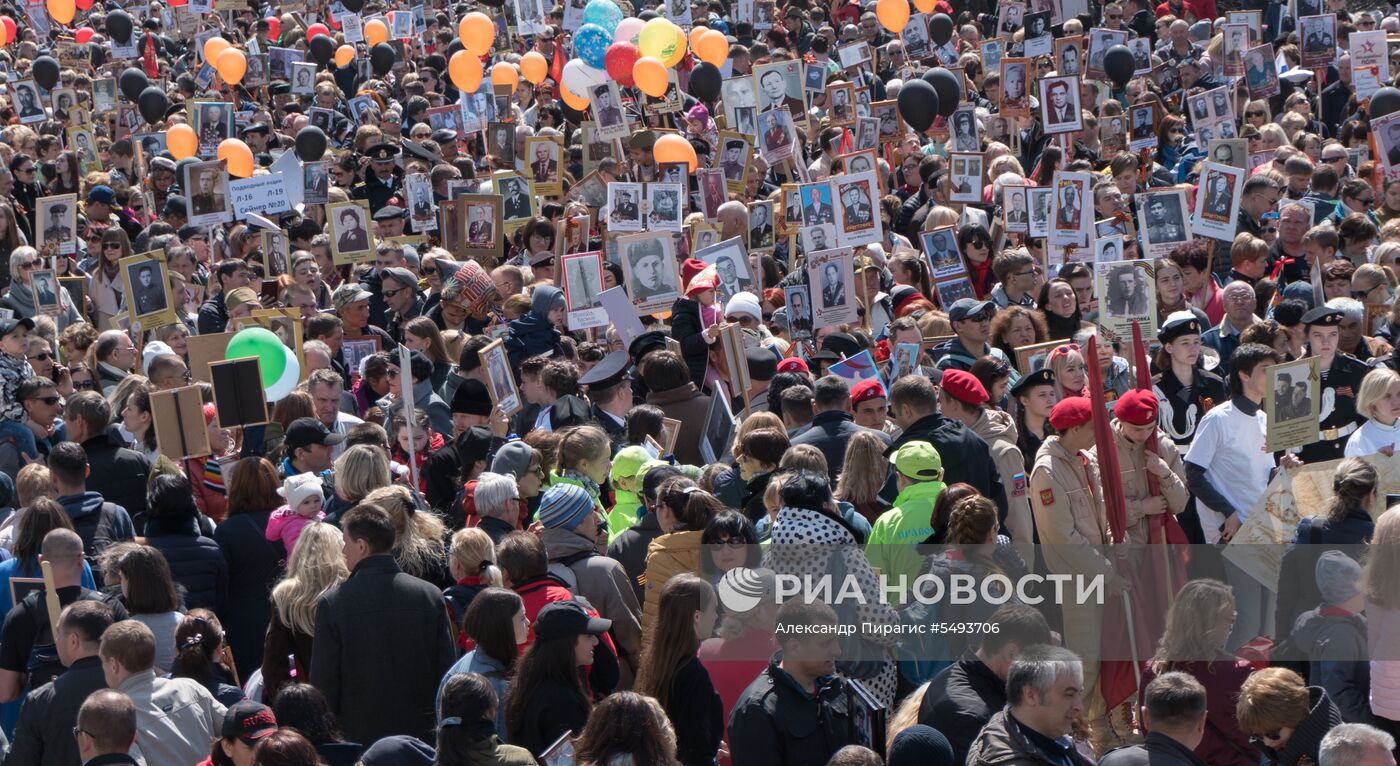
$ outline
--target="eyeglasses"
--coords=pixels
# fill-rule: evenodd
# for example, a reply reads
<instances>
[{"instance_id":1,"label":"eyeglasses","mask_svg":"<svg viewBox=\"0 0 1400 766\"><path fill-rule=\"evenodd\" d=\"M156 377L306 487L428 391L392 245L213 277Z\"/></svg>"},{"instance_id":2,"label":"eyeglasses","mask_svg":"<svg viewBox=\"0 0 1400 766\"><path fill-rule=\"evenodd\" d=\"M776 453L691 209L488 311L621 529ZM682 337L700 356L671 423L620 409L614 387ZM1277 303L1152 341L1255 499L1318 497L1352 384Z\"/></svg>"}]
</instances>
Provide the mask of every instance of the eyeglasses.
<instances>
[{"instance_id":1,"label":"eyeglasses","mask_svg":"<svg viewBox=\"0 0 1400 766\"><path fill-rule=\"evenodd\" d=\"M51 352L46 351L40 354L27 356L28 359L34 361L47 361L55 359L55 355Z\"/></svg>"},{"instance_id":2,"label":"eyeglasses","mask_svg":"<svg viewBox=\"0 0 1400 766\"><path fill-rule=\"evenodd\" d=\"M1279 740L1281 732L1276 730L1276 731L1263 734L1252 734L1249 738L1250 743L1256 746L1266 744L1266 740Z\"/></svg>"},{"instance_id":3,"label":"eyeglasses","mask_svg":"<svg viewBox=\"0 0 1400 766\"><path fill-rule=\"evenodd\" d=\"M144 210L144 205L136 204L130 204L129 209L133 212L140 212Z\"/></svg>"},{"instance_id":4,"label":"eyeglasses","mask_svg":"<svg viewBox=\"0 0 1400 766\"><path fill-rule=\"evenodd\" d=\"M1331 163L1332 162L1344 162L1348 160L1347 155L1343 154L1342 155L1324 156L1322 157L1322 161Z\"/></svg>"},{"instance_id":5,"label":"eyeglasses","mask_svg":"<svg viewBox=\"0 0 1400 766\"><path fill-rule=\"evenodd\" d=\"M985 248L990 247L990 243L988 240L977 238L969 240L967 244L972 247Z\"/></svg>"},{"instance_id":6,"label":"eyeglasses","mask_svg":"<svg viewBox=\"0 0 1400 766\"><path fill-rule=\"evenodd\" d=\"M27 401L39 401L46 405L51 406L59 404L62 400L60 396L54 395L55 396L37 397L30 397Z\"/></svg>"},{"instance_id":7,"label":"eyeglasses","mask_svg":"<svg viewBox=\"0 0 1400 766\"><path fill-rule=\"evenodd\" d=\"M1262 233L1267 234L1273 235L1278 233L1278 227L1266 227L1262 229Z\"/></svg>"},{"instance_id":8,"label":"eyeglasses","mask_svg":"<svg viewBox=\"0 0 1400 766\"><path fill-rule=\"evenodd\" d=\"M1252 117L1266 117L1266 112L1259 110L1248 110L1244 113L1247 118Z\"/></svg>"},{"instance_id":9,"label":"eyeglasses","mask_svg":"<svg viewBox=\"0 0 1400 766\"><path fill-rule=\"evenodd\" d=\"M78 726L74 726L72 729L72 734L75 740L79 738L83 734L88 734L89 736L93 736L91 734L82 729Z\"/></svg>"},{"instance_id":10,"label":"eyeglasses","mask_svg":"<svg viewBox=\"0 0 1400 766\"><path fill-rule=\"evenodd\" d=\"M75 390L94 390L97 386L96 381L92 379L81 381L73 381L72 384Z\"/></svg>"},{"instance_id":11,"label":"eyeglasses","mask_svg":"<svg viewBox=\"0 0 1400 766\"><path fill-rule=\"evenodd\" d=\"M1038 273L1038 270L1032 268L1031 270L1020 272L1014 273L1010 276L1020 278L1032 276Z\"/></svg>"},{"instance_id":12,"label":"eyeglasses","mask_svg":"<svg viewBox=\"0 0 1400 766\"><path fill-rule=\"evenodd\" d=\"M25 270L33 269L39 266L41 262L37 259L29 260L23 261L17 264L20 269Z\"/></svg>"},{"instance_id":13,"label":"eyeglasses","mask_svg":"<svg viewBox=\"0 0 1400 766\"><path fill-rule=\"evenodd\" d=\"M20 168L16 171L22 173L30 174L34 173L36 168L32 165L26 168Z\"/></svg>"},{"instance_id":14,"label":"eyeglasses","mask_svg":"<svg viewBox=\"0 0 1400 766\"><path fill-rule=\"evenodd\" d=\"M122 250L122 244L118 242L103 242L103 250Z\"/></svg>"}]
</instances>

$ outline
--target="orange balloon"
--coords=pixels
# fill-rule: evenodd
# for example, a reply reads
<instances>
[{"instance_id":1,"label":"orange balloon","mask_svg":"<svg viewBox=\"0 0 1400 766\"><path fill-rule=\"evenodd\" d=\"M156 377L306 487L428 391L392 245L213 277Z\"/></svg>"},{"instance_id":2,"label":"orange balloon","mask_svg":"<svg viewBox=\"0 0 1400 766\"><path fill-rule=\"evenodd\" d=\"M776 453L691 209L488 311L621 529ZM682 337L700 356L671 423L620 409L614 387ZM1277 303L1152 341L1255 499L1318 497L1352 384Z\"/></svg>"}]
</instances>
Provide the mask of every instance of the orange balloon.
<instances>
[{"instance_id":1,"label":"orange balloon","mask_svg":"<svg viewBox=\"0 0 1400 766\"><path fill-rule=\"evenodd\" d=\"M519 84L519 72L513 64L506 62L498 62L491 68L491 81L493 86L502 85L509 85L513 94Z\"/></svg>"},{"instance_id":2,"label":"orange balloon","mask_svg":"<svg viewBox=\"0 0 1400 766\"><path fill-rule=\"evenodd\" d=\"M7 26L0 24L0 47L7 46L11 41L9 38L9 30Z\"/></svg>"},{"instance_id":3,"label":"orange balloon","mask_svg":"<svg viewBox=\"0 0 1400 766\"><path fill-rule=\"evenodd\" d=\"M673 54L669 57L662 60L663 65L669 68L674 67L681 62L690 50L684 30L672 23L675 36L676 43Z\"/></svg>"},{"instance_id":4,"label":"orange balloon","mask_svg":"<svg viewBox=\"0 0 1400 766\"><path fill-rule=\"evenodd\" d=\"M220 142L217 151L217 158L226 162L229 174L235 177L242 178L252 177L254 167L254 159L250 147L240 139L230 138Z\"/></svg>"},{"instance_id":5,"label":"orange balloon","mask_svg":"<svg viewBox=\"0 0 1400 766\"><path fill-rule=\"evenodd\" d=\"M590 103L586 97L579 96L573 93L560 82L559 86L559 90L561 98L564 102L576 111L582 111L588 107Z\"/></svg>"},{"instance_id":6,"label":"orange balloon","mask_svg":"<svg viewBox=\"0 0 1400 766\"><path fill-rule=\"evenodd\" d=\"M876 8L877 18L884 27L893 33L898 34L908 23L911 17L908 0L878 0Z\"/></svg>"},{"instance_id":7,"label":"orange balloon","mask_svg":"<svg viewBox=\"0 0 1400 766\"><path fill-rule=\"evenodd\" d=\"M637 87L646 94L655 98L663 97L669 85L666 67L660 60L654 57L645 56L638 59L633 66L633 77Z\"/></svg>"},{"instance_id":8,"label":"orange balloon","mask_svg":"<svg viewBox=\"0 0 1400 766\"><path fill-rule=\"evenodd\" d=\"M233 48L228 48L219 54L215 62L215 67L220 77L223 81L233 85L239 84L246 73L247 65L246 55L241 51Z\"/></svg>"},{"instance_id":9,"label":"orange balloon","mask_svg":"<svg viewBox=\"0 0 1400 766\"><path fill-rule=\"evenodd\" d=\"M187 124L182 123L171 126L167 132L167 147L174 158L178 161L195 155L198 148L198 136L192 127Z\"/></svg>"},{"instance_id":10,"label":"orange balloon","mask_svg":"<svg viewBox=\"0 0 1400 766\"><path fill-rule=\"evenodd\" d=\"M692 46L698 56L704 61L720 68L729 56L729 45L724 34L716 30L708 30L699 37L698 43L692 41Z\"/></svg>"},{"instance_id":11,"label":"orange balloon","mask_svg":"<svg viewBox=\"0 0 1400 766\"><path fill-rule=\"evenodd\" d=\"M465 15L459 24L459 38L467 51L482 55L491 52L496 32L495 26L490 17L478 11L474 11Z\"/></svg>"},{"instance_id":12,"label":"orange balloon","mask_svg":"<svg viewBox=\"0 0 1400 766\"><path fill-rule=\"evenodd\" d=\"M537 85L545 79L548 73L548 62L542 54L536 51L529 51L521 57L520 66L521 74L528 82Z\"/></svg>"},{"instance_id":13,"label":"orange balloon","mask_svg":"<svg viewBox=\"0 0 1400 766\"><path fill-rule=\"evenodd\" d=\"M932 12L934 9L936 4L936 0L914 0L914 5L919 12L927 14Z\"/></svg>"},{"instance_id":14,"label":"orange balloon","mask_svg":"<svg viewBox=\"0 0 1400 766\"><path fill-rule=\"evenodd\" d=\"M374 19L365 23L363 33L367 44L372 47L377 44L385 42L389 39L389 31L387 25L382 21L378 19Z\"/></svg>"},{"instance_id":15,"label":"orange balloon","mask_svg":"<svg viewBox=\"0 0 1400 766\"><path fill-rule=\"evenodd\" d=\"M202 49L203 57L204 61L212 65L217 61L219 54L231 47L231 44L226 40L217 36L206 40Z\"/></svg>"},{"instance_id":16,"label":"orange balloon","mask_svg":"<svg viewBox=\"0 0 1400 766\"><path fill-rule=\"evenodd\" d=\"M76 12L75 0L47 0L47 8L51 17L60 24L66 25L72 22Z\"/></svg>"},{"instance_id":17,"label":"orange balloon","mask_svg":"<svg viewBox=\"0 0 1400 766\"><path fill-rule=\"evenodd\" d=\"M484 73L482 64L479 57L465 51L456 51L449 61L449 76L455 87L460 91L466 93L475 93L480 85Z\"/></svg>"},{"instance_id":18,"label":"orange balloon","mask_svg":"<svg viewBox=\"0 0 1400 766\"><path fill-rule=\"evenodd\" d=\"M336 51L334 60L338 67L345 67L354 60L356 51L354 47L350 45L342 45Z\"/></svg>"},{"instance_id":19,"label":"orange balloon","mask_svg":"<svg viewBox=\"0 0 1400 766\"><path fill-rule=\"evenodd\" d=\"M689 45L692 50L698 50L699 41L706 32L713 31L703 26L694 26L690 32L688 37Z\"/></svg>"},{"instance_id":20,"label":"orange balloon","mask_svg":"<svg viewBox=\"0 0 1400 766\"><path fill-rule=\"evenodd\" d=\"M694 149L687 140L674 133L667 133L657 138L653 150L654 159L658 163L676 163L683 162L688 163L690 172L694 172L698 164L698 159Z\"/></svg>"}]
</instances>

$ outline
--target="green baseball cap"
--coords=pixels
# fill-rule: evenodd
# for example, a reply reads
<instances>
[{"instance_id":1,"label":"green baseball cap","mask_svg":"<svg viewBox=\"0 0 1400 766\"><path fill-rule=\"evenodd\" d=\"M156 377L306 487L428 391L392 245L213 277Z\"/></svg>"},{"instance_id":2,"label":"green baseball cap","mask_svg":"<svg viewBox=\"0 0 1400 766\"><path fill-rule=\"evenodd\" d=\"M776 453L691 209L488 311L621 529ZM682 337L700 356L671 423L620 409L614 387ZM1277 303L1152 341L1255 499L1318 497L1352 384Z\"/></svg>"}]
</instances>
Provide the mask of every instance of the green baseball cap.
<instances>
[{"instance_id":1,"label":"green baseball cap","mask_svg":"<svg viewBox=\"0 0 1400 766\"><path fill-rule=\"evenodd\" d=\"M931 443L924 441L912 441L903 445L888 458L898 472L909 478L924 481L942 481L943 475L941 456Z\"/></svg>"}]
</instances>

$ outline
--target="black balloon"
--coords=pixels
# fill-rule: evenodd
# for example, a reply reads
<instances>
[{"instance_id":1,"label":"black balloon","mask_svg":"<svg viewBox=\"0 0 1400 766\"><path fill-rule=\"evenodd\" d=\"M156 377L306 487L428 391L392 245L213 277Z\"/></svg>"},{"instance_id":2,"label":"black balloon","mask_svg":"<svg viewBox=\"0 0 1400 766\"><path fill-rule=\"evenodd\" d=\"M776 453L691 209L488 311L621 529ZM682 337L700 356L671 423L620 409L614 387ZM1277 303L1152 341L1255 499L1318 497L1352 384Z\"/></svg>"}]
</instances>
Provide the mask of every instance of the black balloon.
<instances>
[{"instance_id":1,"label":"black balloon","mask_svg":"<svg viewBox=\"0 0 1400 766\"><path fill-rule=\"evenodd\" d=\"M370 59L373 71L378 76L382 76L388 73L391 69L395 60L395 53L393 48L386 43L380 43L373 46L370 51Z\"/></svg>"},{"instance_id":2,"label":"black balloon","mask_svg":"<svg viewBox=\"0 0 1400 766\"><path fill-rule=\"evenodd\" d=\"M953 21L947 14L939 13L930 18L930 33L933 40L937 45L941 46L945 44L952 38L954 30L954 25Z\"/></svg>"},{"instance_id":3,"label":"black balloon","mask_svg":"<svg viewBox=\"0 0 1400 766\"><path fill-rule=\"evenodd\" d=\"M308 46L314 60L322 67L329 66L334 57L336 47L334 42L329 36L322 34L317 34L309 41Z\"/></svg>"},{"instance_id":4,"label":"black balloon","mask_svg":"<svg viewBox=\"0 0 1400 766\"><path fill-rule=\"evenodd\" d=\"M897 100L899 113L902 119L919 133L925 132L933 123L939 112L939 95L932 85L920 78L905 83L901 88Z\"/></svg>"},{"instance_id":5,"label":"black balloon","mask_svg":"<svg viewBox=\"0 0 1400 766\"><path fill-rule=\"evenodd\" d=\"M150 85L148 77L140 68L130 67L123 71L119 77L119 87L123 95L130 101L134 103L138 101L140 96Z\"/></svg>"},{"instance_id":6,"label":"black balloon","mask_svg":"<svg viewBox=\"0 0 1400 766\"><path fill-rule=\"evenodd\" d=\"M956 75L941 67L936 67L926 71L921 78L933 87L938 96L939 114L946 117L952 115L957 108L962 96L960 83Z\"/></svg>"},{"instance_id":7,"label":"black balloon","mask_svg":"<svg viewBox=\"0 0 1400 766\"><path fill-rule=\"evenodd\" d=\"M46 90L51 90L59 83L60 69L59 63L52 57L46 55L39 57L32 62L31 71L36 82Z\"/></svg>"},{"instance_id":8,"label":"black balloon","mask_svg":"<svg viewBox=\"0 0 1400 766\"><path fill-rule=\"evenodd\" d=\"M1385 116L1400 110L1400 89L1393 87L1381 87L1371 97L1368 110L1369 118L1374 119Z\"/></svg>"},{"instance_id":9,"label":"black balloon","mask_svg":"<svg viewBox=\"0 0 1400 766\"><path fill-rule=\"evenodd\" d=\"M1104 69L1108 77L1117 87L1122 88L1131 80L1136 68L1135 60L1129 48L1121 44L1110 47L1106 52L1103 59Z\"/></svg>"},{"instance_id":10,"label":"black balloon","mask_svg":"<svg viewBox=\"0 0 1400 766\"><path fill-rule=\"evenodd\" d=\"M93 68L101 67L106 61L106 56L107 50L104 46L91 43L86 44Z\"/></svg>"},{"instance_id":11,"label":"black balloon","mask_svg":"<svg viewBox=\"0 0 1400 766\"><path fill-rule=\"evenodd\" d=\"M360 13L363 8L364 0L342 0L341 4L348 12L357 14Z\"/></svg>"},{"instance_id":12,"label":"black balloon","mask_svg":"<svg viewBox=\"0 0 1400 766\"><path fill-rule=\"evenodd\" d=\"M123 10L114 10L107 13L105 21L105 28L108 36L114 41L121 44L130 42L133 29L133 19Z\"/></svg>"},{"instance_id":13,"label":"black balloon","mask_svg":"<svg viewBox=\"0 0 1400 766\"><path fill-rule=\"evenodd\" d=\"M504 0L479 0L481 4L491 7L500 7L504 5Z\"/></svg>"},{"instance_id":14,"label":"black balloon","mask_svg":"<svg viewBox=\"0 0 1400 766\"><path fill-rule=\"evenodd\" d=\"M689 92L698 99L708 104L713 104L718 100L721 90L722 75L717 67L707 62L702 62L690 73Z\"/></svg>"},{"instance_id":15,"label":"black balloon","mask_svg":"<svg viewBox=\"0 0 1400 766\"><path fill-rule=\"evenodd\" d=\"M170 105L169 101L162 88L151 86L141 92L136 102L143 118L147 123L155 124L164 118Z\"/></svg>"},{"instance_id":16,"label":"black balloon","mask_svg":"<svg viewBox=\"0 0 1400 766\"><path fill-rule=\"evenodd\" d=\"M565 100L561 99L556 102L565 120L571 124L578 126L583 122L584 116L583 112L574 109Z\"/></svg>"},{"instance_id":17,"label":"black balloon","mask_svg":"<svg viewBox=\"0 0 1400 766\"><path fill-rule=\"evenodd\" d=\"M654 10L648 9L638 14L638 18L644 21L648 21L653 18L658 18L659 14Z\"/></svg>"},{"instance_id":18,"label":"black balloon","mask_svg":"<svg viewBox=\"0 0 1400 766\"><path fill-rule=\"evenodd\" d=\"M327 146L327 136L318 126L309 125L300 129L295 138L295 151L298 158L305 162L314 162L319 160L324 156Z\"/></svg>"}]
</instances>

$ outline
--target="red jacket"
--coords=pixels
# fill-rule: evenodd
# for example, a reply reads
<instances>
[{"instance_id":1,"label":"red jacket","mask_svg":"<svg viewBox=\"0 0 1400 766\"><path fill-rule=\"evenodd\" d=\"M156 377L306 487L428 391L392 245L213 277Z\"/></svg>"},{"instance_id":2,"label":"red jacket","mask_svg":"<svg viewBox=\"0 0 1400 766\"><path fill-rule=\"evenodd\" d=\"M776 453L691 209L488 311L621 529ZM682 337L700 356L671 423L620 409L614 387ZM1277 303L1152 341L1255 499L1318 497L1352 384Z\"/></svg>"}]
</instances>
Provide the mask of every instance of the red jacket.
<instances>
[{"instance_id":1,"label":"red jacket","mask_svg":"<svg viewBox=\"0 0 1400 766\"><path fill-rule=\"evenodd\" d=\"M523 599L526 616L531 625L525 643L519 647L522 655L534 641L533 625L539 613L547 604L560 601L575 599L574 594L561 581L547 574L541 577L530 579L514 587L515 592ZM595 699L600 699L613 691L617 684L619 676L619 664L616 647L609 632L599 636L600 641L594 652L594 664L587 668L587 674ZM591 617L601 617L596 609L588 604L587 611Z\"/></svg>"}]
</instances>

